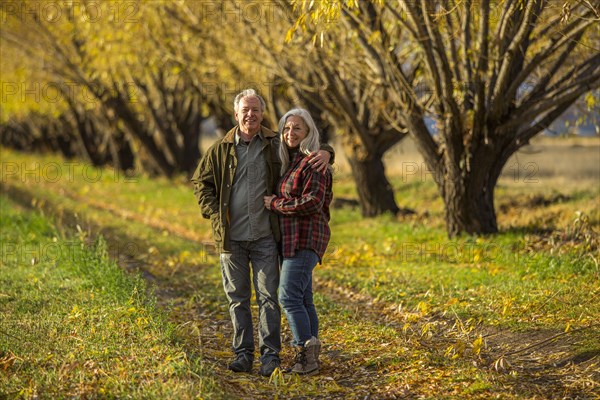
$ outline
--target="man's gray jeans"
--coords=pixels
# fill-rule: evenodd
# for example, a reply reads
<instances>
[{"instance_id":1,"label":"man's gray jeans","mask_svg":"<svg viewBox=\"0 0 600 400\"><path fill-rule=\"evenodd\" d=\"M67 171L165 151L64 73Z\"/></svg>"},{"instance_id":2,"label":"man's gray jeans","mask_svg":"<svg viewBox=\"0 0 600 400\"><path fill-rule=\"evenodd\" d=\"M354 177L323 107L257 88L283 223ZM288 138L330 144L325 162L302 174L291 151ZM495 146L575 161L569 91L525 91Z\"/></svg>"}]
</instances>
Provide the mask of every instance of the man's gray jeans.
<instances>
[{"instance_id":1,"label":"man's gray jeans","mask_svg":"<svg viewBox=\"0 0 600 400\"><path fill-rule=\"evenodd\" d=\"M253 326L250 303L251 299L251 281L254 285L259 311L259 321L258 328L261 363L267 363L273 358L278 357L281 349L281 311L278 303L279 265L277 245L273 237L269 236L255 241L231 241L231 252L220 254L220 260L224 289L229 302L229 310L233 326L233 349L236 354L246 353L253 356L254 352L254 343Z\"/></svg>"}]
</instances>

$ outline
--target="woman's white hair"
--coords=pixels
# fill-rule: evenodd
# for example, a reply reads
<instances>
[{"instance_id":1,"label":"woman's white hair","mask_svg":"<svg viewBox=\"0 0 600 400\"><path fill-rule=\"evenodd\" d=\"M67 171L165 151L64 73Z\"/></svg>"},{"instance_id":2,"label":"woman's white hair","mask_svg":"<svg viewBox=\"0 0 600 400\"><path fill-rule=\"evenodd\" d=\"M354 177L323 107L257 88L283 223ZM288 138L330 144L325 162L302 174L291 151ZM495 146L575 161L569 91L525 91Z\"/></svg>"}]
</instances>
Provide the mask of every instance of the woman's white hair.
<instances>
[{"instance_id":1,"label":"woman's white hair","mask_svg":"<svg viewBox=\"0 0 600 400\"><path fill-rule=\"evenodd\" d=\"M299 151L307 156L311 153L320 149L320 137L319 132L313 119L308 111L300 108L296 108L289 111L280 119L278 129L282 136L281 147L280 145L279 154L282 165L281 173L283 174L287 169L290 162L288 150L287 146L283 137L285 124L290 116L296 116L302 119L308 129L308 135L300 142Z\"/></svg>"},{"instance_id":2,"label":"woman's white hair","mask_svg":"<svg viewBox=\"0 0 600 400\"><path fill-rule=\"evenodd\" d=\"M249 98L253 97L258 98L261 105L261 108L263 112L264 112L266 108L266 104L264 99L253 89L246 89L241 92L237 94L234 100L234 111L237 113L239 110L239 104L243 98Z\"/></svg>"}]
</instances>

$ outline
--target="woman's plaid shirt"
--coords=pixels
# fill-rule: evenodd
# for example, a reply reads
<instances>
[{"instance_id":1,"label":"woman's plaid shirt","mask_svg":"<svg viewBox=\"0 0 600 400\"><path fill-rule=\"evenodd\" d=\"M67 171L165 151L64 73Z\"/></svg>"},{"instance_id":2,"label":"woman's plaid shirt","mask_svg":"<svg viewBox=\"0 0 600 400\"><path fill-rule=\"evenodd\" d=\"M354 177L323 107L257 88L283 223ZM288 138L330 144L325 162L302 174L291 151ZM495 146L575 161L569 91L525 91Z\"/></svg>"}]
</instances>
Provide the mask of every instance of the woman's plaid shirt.
<instances>
[{"instance_id":1,"label":"woman's plaid shirt","mask_svg":"<svg viewBox=\"0 0 600 400\"><path fill-rule=\"evenodd\" d=\"M307 163L309 158L299 152L291 159L289 168L280 180L276 192L276 196L271 203L271 210L279 214L283 257L294 257L296 250L307 249L314 250L322 260L330 238L330 229L328 223L330 219L329 206L333 197L332 190L332 176L330 170L323 174Z\"/></svg>"}]
</instances>

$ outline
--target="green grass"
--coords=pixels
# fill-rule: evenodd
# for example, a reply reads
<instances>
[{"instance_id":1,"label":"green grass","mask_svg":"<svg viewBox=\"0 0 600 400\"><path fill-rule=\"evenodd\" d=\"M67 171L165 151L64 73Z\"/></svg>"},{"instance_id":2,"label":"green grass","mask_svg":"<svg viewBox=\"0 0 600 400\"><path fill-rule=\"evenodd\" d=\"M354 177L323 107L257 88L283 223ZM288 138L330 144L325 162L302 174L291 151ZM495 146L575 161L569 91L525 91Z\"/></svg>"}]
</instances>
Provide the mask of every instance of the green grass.
<instances>
[{"instance_id":1,"label":"green grass","mask_svg":"<svg viewBox=\"0 0 600 400\"><path fill-rule=\"evenodd\" d=\"M503 233L491 237L447 239L440 231L420 226L412 230L409 225L396 223L389 217L358 221L351 218L335 219L332 228L333 233L329 256L320 274L385 301L404 304L412 309L424 299L433 305L443 308L453 302L453 310L462 315L475 313L486 317L486 323L516 322L528 318L549 328L560 328L577 318L584 325L600 314L600 303L591 304L584 310L564 306L564 295L552 296L556 293L563 293L574 287L582 289L569 294L569 304L585 304L590 293L596 293L598 289L598 267L592 257L582 257L581 251L576 250L563 254L554 255L547 251L536 252L529 250L525 233ZM527 310L534 310L543 304L548 317L542 319L527 314ZM561 309L559 319L549 317L557 309ZM476 305L464 300L475 295L477 300ZM506 308L497 299L504 299L511 304Z\"/></svg>"},{"instance_id":2,"label":"green grass","mask_svg":"<svg viewBox=\"0 0 600 400\"><path fill-rule=\"evenodd\" d=\"M0 307L3 311L0 335L0 395L12 398L71 398L75 397L140 398L196 398L220 393L208 368L180 345L173 326L156 306L154 296L149 292L145 281L138 276L130 276L108 258L107 245L102 236L88 244L80 235L66 236L58 231L46 217L36 212L27 212L18 208L3 195L0 204L1 216L2 263L0 267Z\"/></svg>"},{"instance_id":3,"label":"green grass","mask_svg":"<svg viewBox=\"0 0 600 400\"><path fill-rule=\"evenodd\" d=\"M280 398L303 396L356 398L388 396L434 398L551 398L569 396L590 399L600 386L598 373L600 298L598 235L600 227L600 194L595 186L564 190L543 185L499 185L495 196L501 233L491 236L448 239L443 225L443 206L431 181L390 177L400 206L415 209L414 216L362 219L358 209L332 209L332 239L323 264L315 271L323 347L323 372L310 380L281 377L268 381L253 375L232 375L224 367L230 358L227 306L221 287L218 259L212 250L209 222L201 218L189 182L182 178L172 181L141 176L115 179L112 171L98 170L103 179L84 179L85 164L73 169L73 179L35 179L15 173L2 179L12 197L52 215L54 226L37 214L11 211L16 219L32 220L20 229L14 221L2 233L23 240L81 244L103 232L107 243L84 248L96 255L108 252L124 269L132 265L159 288L156 295L144 295L145 318L158 324L150 336L174 352L182 366L169 379L177 379L184 394L194 383L215 397ZM57 311L37 319L66 321L77 303L80 321L108 322L91 302L89 292L98 300L102 292L123 286L98 269L82 272L79 260L71 264L69 281L52 261L44 268L30 268L30 254L9 267L37 273L38 285L57 280L65 288L85 277L81 284L90 289L80 302L67 301L62 314ZM135 377L153 369L134 363L102 395L117 397L126 392L133 397L159 397L178 385L156 383L147 396L133 389ZM131 301L147 291L142 280L125 275L127 282L138 282L120 295L126 302L105 336L125 318L132 323L132 331L138 319L127 315ZM20 167L36 160L42 165L61 164L55 157L35 157L3 150L3 155ZM335 181L334 196L356 198L356 192L347 175L340 174ZM53 294L45 301L40 290L38 300L30 299L30 306L42 311L63 304L65 296ZM40 388L46 378L33 378L33 371L14 369L15 358L8 369L22 381ZM105 359L96 352L78 362L84 376L93 376L94 365ZM66 376L64 386L74 388L82 381L75 375ZM77 348L78 340L64 335L68 349ZM100 385L90 385L88 396L100 396ZM6 285L3 274L0 292L6 294L15 282ZM112 346L115 356L126 346L122 343ZM193 357L200 339L200 361ZM292 355L286 347L282 355L287 362ZM132 243L134 251L118 252ZM284 322L284 343L290 337ZM59 367L70 364L63 360L54 364ZM10 361L14 350L4 350ZM30 229L38 233L28 240ZM33 283L26 278L14 281Z\"/></svg>"}]
</instances>

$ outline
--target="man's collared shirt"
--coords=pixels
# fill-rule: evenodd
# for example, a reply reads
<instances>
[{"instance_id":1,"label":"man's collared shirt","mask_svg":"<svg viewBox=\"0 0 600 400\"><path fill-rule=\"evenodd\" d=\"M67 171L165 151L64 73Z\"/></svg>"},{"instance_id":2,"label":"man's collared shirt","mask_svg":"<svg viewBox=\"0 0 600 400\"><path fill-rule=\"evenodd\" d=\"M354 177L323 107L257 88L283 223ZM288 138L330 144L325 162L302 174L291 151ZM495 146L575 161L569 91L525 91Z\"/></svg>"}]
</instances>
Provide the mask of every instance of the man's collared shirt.
<instances>
[{"instance_id":1,"label":"man's collared shirt","mask_svg":"<svg viewBox=\"0 0 600 400\"><path fill-rule=\"evenodd\" d=\"M262 149L263 143L262 131L255 135L249 143L243 141L237 132L235 136L235 148L237 160L237 165L230 197L230 224L231 240L240 241L252 241L271 235L271 228L269 220L269 213L264 206L263 198L267 193L267 166Z\"/></svg>"}]
</instances>

